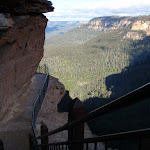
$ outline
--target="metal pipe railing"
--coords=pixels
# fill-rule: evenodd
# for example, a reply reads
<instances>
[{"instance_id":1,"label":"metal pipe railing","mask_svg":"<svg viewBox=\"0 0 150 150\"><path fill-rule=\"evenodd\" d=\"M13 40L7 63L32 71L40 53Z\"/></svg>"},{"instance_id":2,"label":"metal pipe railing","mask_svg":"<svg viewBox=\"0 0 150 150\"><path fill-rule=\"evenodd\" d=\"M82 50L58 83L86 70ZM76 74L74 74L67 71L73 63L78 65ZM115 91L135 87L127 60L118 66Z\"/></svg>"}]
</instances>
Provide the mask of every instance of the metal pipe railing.
<instances>
[{"instance_id":1,"label":"metal pipe railing","mask_svg":"<svg viewBox=\"0 0 150 150\"><path fill-rule=\"evenodd\" d=\"M126 107L130 105L135 104L148 98L150 98L150 83L147 84L125 95L109 103L108 103L101 107L89 113L85 116L79 120L73 121L66 124L62 126L61 127L47 133L47 134L37 137L37 139L41 139L41 138L55 134L62 131L67 130L70 128L74 127L79 124L92 120L103 115L120 109Z\"/></svg>"},{"instance_id":2,"label":"metal pipe railing","mask_svg":"<svg viewBox=\"0 0 150 150\"><path fill-rule=\"evenodd\" d=\"M43 85L39 93L37 98L34 102L33 104L32 119L32 128L34 137L36 140L35 125L36 119L41 108L45 95L48 85L49 79L49 69L47 65L45 64L41 66L38 66L37 73L41 73L46 75L45 78L44 83L43 81ZM37 141L36 142L37 144Z\"/></svg>"},{"instance_id":3,"label":"metal pipe railing","mask_svg":"<svg viewBox=\"0 0 150 150\"><path fill-rule=\"evenodd\" d=\"M131 131L123 132L113 134L109 134L96 137L92 138L88 138L81 140L68 141L62 142L53 143L45 144L41 144L37 145L38 147L47 146L52 147L56 146L60 146L60 145L64 146L72 144L74 144L78 143L83 144L83 143L87 145L86 146L87 150L88 150L88 144L93 143L95 144L95 150L97 150L97 145L98 145L97 143L101 142L105 142L109 140L119 140L121 138L128 139L141 136L146 136L150 135L150 128L145 129Z\"/></svg>"},{"instance_id":4,"label":"metal pipe railing","mask_svg":"<svg viewBox=\"0 0 150 150\"><path fill-rule=\"evenodd\" d=\"M47 145L53 145L55 144L60 145L64 145L70 143L91 143L100 142L104 142L106 140L112 140L112 139L114 140L119 139L123 137L124 138L129 138L141 135L149 135L150 133L150 128L145 129L136 130L132 131L122 132L111 134L103 135L92 138L86 138L82 140L68 141L63 142L51 143ZM42 145L41 143L39 146Z\"/></svg>"}]
</instances>

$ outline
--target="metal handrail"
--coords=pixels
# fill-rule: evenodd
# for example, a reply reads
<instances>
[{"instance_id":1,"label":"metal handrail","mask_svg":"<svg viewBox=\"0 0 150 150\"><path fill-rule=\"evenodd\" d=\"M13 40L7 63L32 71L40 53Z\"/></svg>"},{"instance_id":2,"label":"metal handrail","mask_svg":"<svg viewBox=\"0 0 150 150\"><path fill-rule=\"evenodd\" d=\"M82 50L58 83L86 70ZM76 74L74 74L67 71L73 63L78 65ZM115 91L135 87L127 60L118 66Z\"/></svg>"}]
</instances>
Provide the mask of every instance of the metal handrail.
<instances>
[{"instance_id":1,"label":"metal handrail","mask_svg":"<svg viewBox=\"0 0 150 150\"><path fill-rule=\"evenodd\" d=\"M115 111L128 106L135 104L139 102L147 99L150 98L150 83L149 83L119 98L89 113L80 119L75 121L70 122L56 129L38 137L35 139L41 139L65 130L68 130L68 132L71 128L83 123L94 119L101 116ZM128 139L134 137L138 138L137 137L141 138L142 136L146 136L150 134L150 128L144 128L146 129L135 130L124 132L115 133L111 134L107 134L96 137L83 139L79 140L69 140L64 142L60 142L44 144L38 144L35 146L40 147L47 146L53 149L58 147L60 150L60 146L62 146L62 149L64 148L63 146L65 146L67 150L71 145L75 146L76 144L80 145L86 144L86 149L88 150L88 144L90 143L94 143L94 149L96 150L97 148L97 143L100 142L104 142L107 146L107 141L117 139L117 140L121 138Z\"/></svg>"},{"instance_id":2,"label":"metal handrail","mask_svg":"<svg viewBox=\"0 0 150 150\"><path fill-rule=\"evenodd\" d=\"M45 81L44 79L43 85L39 93L37 98L36 99L33 104L32 119L32 129L34 137L34 139L36 139L35 126L36 126L35 124L37 116L41 108L45 94L48 86L49 78L49 69L47 65L45 64L41 65L43 66L38 66L37 73L46 74ZM36 142L37 144L37 139Z\"/></svg>"},{"instance_id":3,"label":"metal handrail","mask_svg":"<svg viewBox=\"0 0 150 150\"><path fill-rule=\"evenodd\" d=\"M48 133L41 136L37 137L37 139L41 139L41 138L49 136L65 130L67 130L77 125L94 119L98 117L120 109L126 107L130 105L135 104L148 98L150 98L150 83L147 84L125 95L111 102L106 104L99 108L89 113L85 116L83 117L79 120L73 121L66 124L52 131L48 132Z\"/></svg>"},{"instance_id":4,"label":"metal handrail","mask_svg":"<svg viewBox=\"0 0 150 150\"><path fill-rule=\"evenodd\" d=\"M103 135L95 137L82 139L83 140L68 141L53 143L46 144L49 146L52 145L63 145L71 143L88 143L101 142L105 142L105 140L120 139L122 137L126 138L133 137L141 135L149 135L150 133L150 128L148 128L146 129L136 130L124 132L122 132L111 134ZM45 144L40 144L37 146L42 146Z\"/></svg>"}]
</instances>

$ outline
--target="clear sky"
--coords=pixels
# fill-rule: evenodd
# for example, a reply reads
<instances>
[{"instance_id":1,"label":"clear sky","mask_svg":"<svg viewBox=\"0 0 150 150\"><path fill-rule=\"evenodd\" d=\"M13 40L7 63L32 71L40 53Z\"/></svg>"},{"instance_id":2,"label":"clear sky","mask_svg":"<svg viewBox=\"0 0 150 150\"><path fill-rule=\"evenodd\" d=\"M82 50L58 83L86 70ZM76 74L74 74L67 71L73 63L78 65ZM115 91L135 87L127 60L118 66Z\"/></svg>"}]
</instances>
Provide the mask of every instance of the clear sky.
<instances>
[{"instance_id":1,"label":"clear sky","mask_svg":"<svg viewBox=\"0 0 150 150\"><path fill-rule=\"evenodd\" d=\"M47 18L51 21L88 21L93 18L95 17L106 16L110 16L114 15L121 16L129 16L146 15L150 15L150 0L51 0L52 3L55 8L54 12L51 12L46 14Z\"/></svg>"}]
</instances>

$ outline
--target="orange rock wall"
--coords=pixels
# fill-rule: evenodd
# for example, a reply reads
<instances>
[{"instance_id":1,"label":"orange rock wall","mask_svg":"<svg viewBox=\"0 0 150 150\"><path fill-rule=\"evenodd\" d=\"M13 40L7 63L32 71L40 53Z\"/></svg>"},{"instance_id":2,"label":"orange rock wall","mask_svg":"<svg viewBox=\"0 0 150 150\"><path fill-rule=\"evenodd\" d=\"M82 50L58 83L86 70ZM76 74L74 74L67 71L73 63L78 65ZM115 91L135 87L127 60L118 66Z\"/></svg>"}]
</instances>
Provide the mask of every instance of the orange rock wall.
<instances>
[{"instance_id":1,"label":"orange rock wall","mask_svg":"<svg viewBox=\"0 0 150 150\"><path fill-rule=\"evenodd\" d=\"M146 21L138 20L140 21L136 21L132 26L131 30L142 30L146 32L147 36L150 36L150 21Z\"/></svg>"},{"instance_id":2,"label":"orange rock wall","mask_svg":"<svg viewBox=\"0 0 150 150\"><path fill-rule=\"evenodd\" d=\"M35 15L12 16L9 14L5 15L5 21L6 21L10 22L8 28L0 30L0 36L1 34L0 41L0 119L4 113L12 103L15 99L16 99L28 88L28 84L29 84L32 77L35 73L38 65L40 61L43 56L43 48L45 36L45 30L47 23L47 19L42 15L43 14L34 16ZM4 21L4 16L3 19Z\"/></svg>"},{"instance_id":3,"label":"orange rock wall","mask_svg":"<svg viewBox=\"0 0 150 150\"><path fill-rule=\"evenodd\" d=\"M107 17L99 17L101 18L96 18L91 20L88 24L87 27L90 29L98 30L103 31L118 29L124 27L128 26L131 22L132 21L127 20L130 18L126 17L115 18Z\"/></svg>"}]
</instances>

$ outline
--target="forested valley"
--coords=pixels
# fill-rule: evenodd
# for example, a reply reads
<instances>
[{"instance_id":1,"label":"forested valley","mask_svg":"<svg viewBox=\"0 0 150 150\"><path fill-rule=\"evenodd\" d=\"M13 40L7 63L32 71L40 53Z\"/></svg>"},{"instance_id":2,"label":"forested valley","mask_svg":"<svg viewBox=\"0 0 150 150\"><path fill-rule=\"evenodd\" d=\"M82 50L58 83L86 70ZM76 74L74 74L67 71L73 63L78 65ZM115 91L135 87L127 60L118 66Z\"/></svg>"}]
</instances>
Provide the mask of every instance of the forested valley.
<instances>
[{"instance_id":1,"label":"forested valley","mask_svg":"<svg viewBox=\"0 0 150 150\"><path fill-rule=\"evenodd\" d=\"M41 63L45 63L49 65L51 75L56 77L65 85L66 89L70 91L70 93L73 98L78 97L83 101L87 99L92 97L107 98L116 98L139 87L146 83L150 81L150 74L148 70L150 69L149 62L150 64L150 53L149 36L145 36L143 40L135 40L124 37L130 30L130 26L116 30L103 32L90 29L86 28L86 26L82 26L81 28L78 27L62 35L56 36L52 38L46 40L45 45L45 52L44 57ZM145 31L135 31L140 33Z\"/></svg>"},{"instance_id":2,"label":"forested valley","mask_svg":"<svg viewBox=\"0 0 150 150\"><path fill-rule=\"evenodd\" d=\"M103 31L90 29L85 25L75 28L64 34L60 35L50 38L46 39L45 44L45 52L44 57L40 64L47 63L50 69L50 75L56 77L64 84L66 89L70 92L71 97L73 98L77 97L84 102L87 112L89 112L127 93L132 91L149 82L150 82L150 36L146 35L145 31L139 30L131 31L131 27L134 22L138 19L144 19L144 17L139 17L135 18L131 18L131 22L128 26L112 30ZM137 118L133 115L135 119L134 122L139 121L139 115L142 115L141 120L147 117L149 117L140 112L142 104L138 104L133 110L133 107L125 109L124 111L119 112L115 112L109 115L107 115L98 120L92 121L91 125L89 122L90 127L95 134L111 133L123 130L123 131L135 128L135 124L132 119L128 116L129 109L132 113L129 115L137 113ZM127 116L130 123L132 124L128 126L121 118L123 118ZM122 127L120 128L117 123L119 121L122 123ZM111 123L110 127L107 123L108 119ZM150 21L150 15L145 19ZM113 125L113 131L109 128ZM136 125L137 129L141 127ZM145 107L143 105L143 110ZM117 18L113 18L113 20Z\"/></svg>"}]
</instances>

